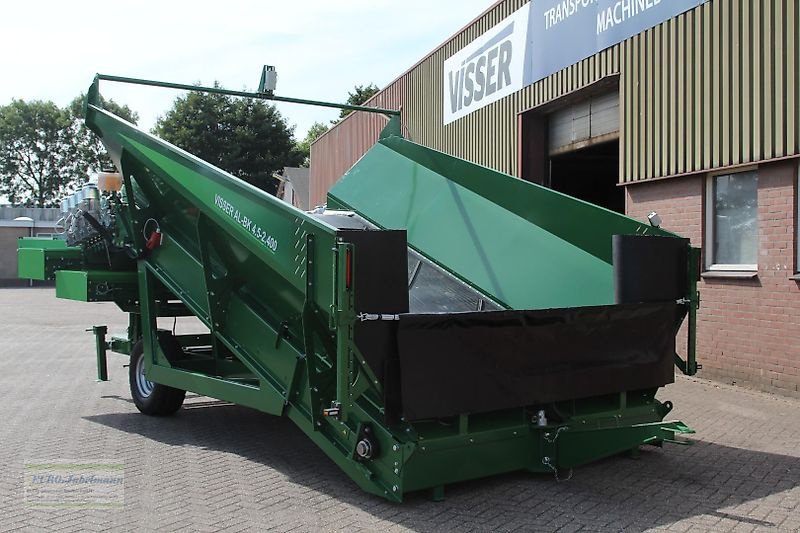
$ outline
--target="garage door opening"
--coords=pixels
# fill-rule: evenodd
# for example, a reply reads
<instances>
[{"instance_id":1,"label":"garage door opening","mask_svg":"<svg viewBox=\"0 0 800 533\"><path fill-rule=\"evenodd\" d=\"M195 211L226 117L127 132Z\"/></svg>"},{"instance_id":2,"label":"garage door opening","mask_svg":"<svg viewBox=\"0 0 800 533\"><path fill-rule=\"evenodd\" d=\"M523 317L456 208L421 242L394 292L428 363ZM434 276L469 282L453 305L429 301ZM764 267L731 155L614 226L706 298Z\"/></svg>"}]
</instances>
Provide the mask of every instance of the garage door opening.
<instances>
[{"instance_id":1,"label":"garage door opening","mask_svg":"<svg viewBox=\"0 0 800 533\"><path fill-rule=\"evenodd\" d=\"M550 157L549 186L553 189L620 213L625 213L625 200L623 188L617 186L619 170L619 140L613 140Z\"/></svg>"},{"instance_id":2,"label":"garage door opening","mask_svg":"<svg viewBox=\"0 0 800 533\"><path fill-rule=\"evenodd\" d=\"M625 212L625 201L624 190L617 185L619 176L620 120L619 94L618 87L609 87L607 83L580 94L574 94L521 115L520 174L522 178L620 213Z\"/></svg>"}]
</instances>

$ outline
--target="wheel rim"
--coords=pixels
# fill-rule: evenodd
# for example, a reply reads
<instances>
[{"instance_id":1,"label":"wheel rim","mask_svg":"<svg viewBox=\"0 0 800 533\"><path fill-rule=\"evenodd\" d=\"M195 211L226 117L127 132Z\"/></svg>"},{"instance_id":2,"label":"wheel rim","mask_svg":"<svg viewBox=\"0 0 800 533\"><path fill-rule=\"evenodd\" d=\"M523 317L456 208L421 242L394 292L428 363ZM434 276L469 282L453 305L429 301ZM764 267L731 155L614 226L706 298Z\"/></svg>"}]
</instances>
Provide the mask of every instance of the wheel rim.
<instances>
[{"instance_id":1,"label":"wheel rim","mask_svg":"<svg viewBox=\"0 0 800 533\"><path fill-rule=\"evenodd\" d=\"M145 376L144 359L143 353L142 356L138 358L136 365L136 384L140 395L145 398L149 397L152 394L154 386L153 382L147 380Z\"/></svg>"}]
</instances>

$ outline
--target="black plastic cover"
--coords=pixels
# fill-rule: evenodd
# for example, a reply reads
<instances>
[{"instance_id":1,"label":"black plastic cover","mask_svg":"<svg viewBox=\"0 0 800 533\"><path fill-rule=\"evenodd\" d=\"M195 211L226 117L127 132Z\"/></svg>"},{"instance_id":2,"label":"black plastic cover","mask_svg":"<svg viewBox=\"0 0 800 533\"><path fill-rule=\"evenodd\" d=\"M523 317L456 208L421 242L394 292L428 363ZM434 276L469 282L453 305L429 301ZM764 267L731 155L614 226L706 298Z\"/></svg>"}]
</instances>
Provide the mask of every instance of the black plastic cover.
<instances>
[{"instance_id":1,"label":"black plastic cover","mask_svg":"<svg viewBox=\"0 0 800 533\"><path fill-rule=\"evenodd\" d=\"M686 296L689 276L688 262L689 242L687 238L635 235L613 235L612 240L612 247L615 299L615 303L624 303L671 300L677 300Z\"/></svg>"},{"instance_id":2,"label":"black plastic cover","mask_svg":"<svg viewBox=\"0 0 800 533\"><path fill-rule=\"evenodd\" d=\"M360 313L375 313L396 314L408 312L409 306L407 275L407 247L406 230L382 230L378 231L342 230L338 234L344 242L353 244L354 250L352 267L355 312Z\"/></svg>"},{"instance_id":3,"label":"black plastic cover","mask_svg":"<svg viewBox=\"0 0 800 533\"><path fill-rule=\"evenodd\" d=\"M389 314L400 314L409 312L409 304L407 260L408 250L405 230L362 231L344 231L339 232L343 241L353 244L353 278L354 304L356 313ZM387 416L400 417L399 368L396 333L398 323L391 321L356 321L354 325L354 339L356 346L384 388L384 399Z\"/></svg>"},{"instance_id":4,"label":"black plastic cover","mask_svg":"<svg viewBox=\"0 0 800 533\"><path fill-rule=\"evenodd\" d=\"M541 404L661 386L674 381L675 334L683 312L675 302L525 311L505 311L447 314L401 315L397 332L402 412L409 421Z\"/></svg>"}]
</instances>

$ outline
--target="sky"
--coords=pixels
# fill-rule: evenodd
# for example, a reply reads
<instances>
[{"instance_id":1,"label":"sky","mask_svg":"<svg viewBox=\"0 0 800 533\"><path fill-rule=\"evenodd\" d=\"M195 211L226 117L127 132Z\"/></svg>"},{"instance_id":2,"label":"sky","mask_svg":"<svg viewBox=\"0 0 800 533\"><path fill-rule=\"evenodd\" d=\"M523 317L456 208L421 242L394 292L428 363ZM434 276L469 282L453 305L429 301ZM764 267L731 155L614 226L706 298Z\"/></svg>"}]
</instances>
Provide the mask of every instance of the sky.
<instances>
[{"instance_id":1,"label":"sky","mask_svg":"<svg viewBox=\"0 0 800 533\"><path fill-rule=\"evenodd\" d=\"M493 0L293 0L233 0L206 2L176 0L100 1L29 0L25 2L4 2L0 19L0 105L6 105L13 99L52 101L64 107L76 96L86 91L96 73L192 84L212 85L217 80L223 87L236 90L256 90L263 65L274 65L278 72L276 95L343 102L355 85L372 83L384 87L490 6ZM183 92L102 82L100 93L132 108L140 115L139 125L149 130ZM327 122L338 117L338 110L278 103L277 107L290 125L296 126L295 136L301 139L315 121Z\"/></svg>"}]
</instances>

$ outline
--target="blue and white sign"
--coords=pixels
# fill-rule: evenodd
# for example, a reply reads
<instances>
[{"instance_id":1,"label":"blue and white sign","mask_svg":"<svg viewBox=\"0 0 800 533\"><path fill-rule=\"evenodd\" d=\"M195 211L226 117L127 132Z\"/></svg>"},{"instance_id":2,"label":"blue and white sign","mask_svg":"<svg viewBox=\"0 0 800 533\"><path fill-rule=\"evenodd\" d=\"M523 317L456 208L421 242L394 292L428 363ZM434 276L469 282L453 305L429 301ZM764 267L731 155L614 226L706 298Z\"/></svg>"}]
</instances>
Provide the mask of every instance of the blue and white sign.
<instances>
[{"instance_id":1,"label":"blue and white sign","mask_svg":"<svg viewBox=\"0 0 800 533\"><path fill-rule=\"evenodd\" d=\"M524 87L524 78L530 4L527 4L444 62L444 124L449 123L517 91Z\"/></svg>"},{"instance_id":2,"label":"blue and white sign","mask_svg":"<svg viewBox=\"0 0 800 533\"><path fill-rule=\"evenodd\" d=\"M641 32L702 4L708 0L533 0L444 62L444 123L447 124Z\"/></svg>"}]
</instances>

